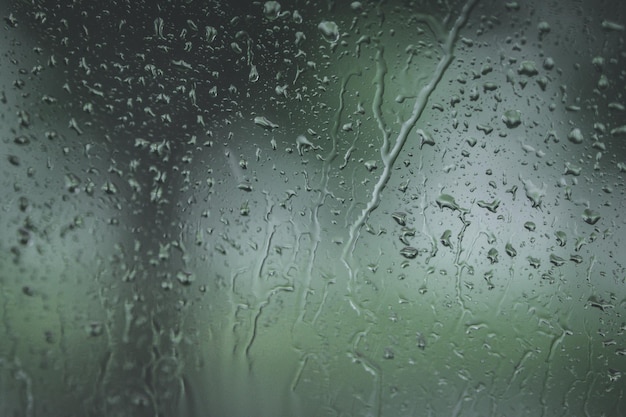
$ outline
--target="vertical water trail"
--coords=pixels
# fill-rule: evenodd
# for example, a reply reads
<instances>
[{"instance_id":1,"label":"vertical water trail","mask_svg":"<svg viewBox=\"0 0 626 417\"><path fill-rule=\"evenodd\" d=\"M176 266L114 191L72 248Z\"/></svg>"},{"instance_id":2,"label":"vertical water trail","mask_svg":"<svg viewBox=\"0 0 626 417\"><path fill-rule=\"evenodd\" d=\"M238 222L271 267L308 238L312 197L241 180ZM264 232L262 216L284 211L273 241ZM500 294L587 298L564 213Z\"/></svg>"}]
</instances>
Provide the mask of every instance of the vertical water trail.
<instances>
[{"instance_id":1,"label":"vertical water trail","mask_svg":"<svg viewBox=\"0 0 626 417\"><path fill-rule=\"evenodd\" d=\"M444 55L439 62L431 79L418 93L411 115L402 125L395 142L391 145L380 110L382 103L382 94L384 90L383 77L386 71L386 66L383 60L381 47L377 55L377 88L373 105L373 111L383 135L383 142L380 149L382 159L384 166L383 171L372 192L371 197L366 206L349 228L349 238L345 244L342 252L341 260L349 272L347 285L348 295L348 301L354 310L360 315L361 309L358 302L353 299L353 288L356 278L356 272L350 262L350 256L353 252L357 242L361 228L365 225L372 212L380 205L381 195L390 180L393 167L408 138L410 132L423 113L430 96L434 91L453 59L453 48L460 29L465 23L471 10L478 0L468 0L447 36L443 48ZM382 371L376 364L361 356L361 363L366 371L372 374L374 386L372 390L373 402L372 407L378 417L382 416ZM460 255L459 249L456 258L457 266ZM464 228L460 236L460 240L467 225L464 221ZM358 354L356 347L353 347L353 354Z\"/></svg>"},{"instance_id":2,"label":"vertical water trail","mask_svg":"<svg viewBox=\"0 0 626 417\"><path fill-rule=\"evenodd\" d=\"M319 215L320 210L325 203L327 197L332 196L332 192L329 189L330 172L334 161L338 155L338 136L345 104L344 98L349 80L359 73L351 73L343 78L339 95L339 101L330 133L332 147L323 160L322 172L319 187L315 190L320 194L315 202L310 215L311 222L310 243L311 249L307 257L304 278L297 292L296 310L297 317L294 321L291 329L292 335L297 334L299 326L308 325L314 326L317 318L321 313L326 299L328 283L325 288L321 303L316 312L311 323L305 322L305 315L307 311L307 298L313 278L316 256L322 237ZM297 387L311 356L315 356L312 352L303 351L301 355L300 364L291 384L291 392L295 392ZM296 239L298 243L295 253L301 252L300 239ZM306 189L311 190L307 183ZM303 175L308 178L304 170Z\"/></svg>"},{"instance_id":3,"label":"vertical water trail","mask_svg":"<svg viewBox=\"0 0 626 417\"><path fill-rule=\"evenodd\" d=\"M430 96L434 91L453 59L453 48L460 29L466 22L470 12L478 0L468 0L447 36L443 48L444 55L439 62L429 83L421 89L417 97L410 117L403 123L391 151L387 148L389 144L385 140L381 148L381 154L384 165L383 171L372 192L372 196L365 207L349 229L349 238L345 244L341 258L350 275L349 279L351 283L355 279L353 269L348 260L354 249L360 233L361 228L365 225L372 212L376 210L380 203L382 193L390 180L393 167L408 138L410 132L423 113ZM381 54L376 56L380 58Z\"/></svg>"},{"instance_id":4,"label":"vertical water trail","mask_svg":"<svg viewBox=\"0 0 626 417\"><path fill-rule=\"evenodd\" d=\"M350 73L342 80L341 89L339 93L339 101L332 129L330 130L330 134L332 142L332 148L323 160L322 175L318 189L319 197L312 210L311 217L312 228L311 235L311 250L307 262L305 277L302 288L298 295L300 298L298 304L299 317L294 325L303 320L306 309L306 295L312 280L317 249L322 239L319 218L319 211L325 203L327 196L333 195L328 186L332 164L338 155L337 144L338 138L338 134L341 124L341 119L344 108L344 95L347 90L347 84L352 76L358 74Z\"/></svg>"}]
</instances>

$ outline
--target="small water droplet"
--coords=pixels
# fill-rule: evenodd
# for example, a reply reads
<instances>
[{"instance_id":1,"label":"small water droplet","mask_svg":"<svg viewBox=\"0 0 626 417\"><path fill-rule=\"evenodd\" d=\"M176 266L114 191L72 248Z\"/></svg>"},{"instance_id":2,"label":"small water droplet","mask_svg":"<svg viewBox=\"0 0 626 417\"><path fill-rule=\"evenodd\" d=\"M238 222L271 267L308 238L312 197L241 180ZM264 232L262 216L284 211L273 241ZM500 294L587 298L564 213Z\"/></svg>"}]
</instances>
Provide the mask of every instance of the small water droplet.
<instances>
[{"instance_id":1,"label":"small water droplet","mask_svg":"<svg viewBox=\"0 0 626 417\"><path fill-rule=\"evenodd\" d=\"M391 347L386 347L384 350L383 358L389 360L394 359L395 356L394 352Z\"/></svg>"},{"instance_id":2,"label":"small water droplet","mask_svg":"<svg viewBox=\"0 0 626 417\"><path fill-rule=\"evenodd\" d=\"M417 343L417 347L422 350L426 349L427 343L426 339L422 333L418 332L416 334Z\"/></svg>"}]
</instances>

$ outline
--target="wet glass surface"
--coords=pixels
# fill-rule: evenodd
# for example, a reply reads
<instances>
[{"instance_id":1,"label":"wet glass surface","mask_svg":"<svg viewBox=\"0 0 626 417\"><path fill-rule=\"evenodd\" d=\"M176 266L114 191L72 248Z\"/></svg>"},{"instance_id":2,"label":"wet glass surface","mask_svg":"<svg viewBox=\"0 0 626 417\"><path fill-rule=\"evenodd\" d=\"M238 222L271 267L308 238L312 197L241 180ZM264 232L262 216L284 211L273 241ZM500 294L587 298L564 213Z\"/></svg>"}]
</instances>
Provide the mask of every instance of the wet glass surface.
<instances>
[{"instance_id":1,"label":"wet glass surface","mask_svg":"<svg viewBox=\"0 0 626 417\"><path fill-rule=\"evenodd\" d=\"M196 1L112 2L0 0L0 133L0 416L617 416L626 414L623 374L626 370L626 294L624 201L626 162L625 44L626 6L619 1L384 1L206 2Z\"/></svg>"}]
</instances>

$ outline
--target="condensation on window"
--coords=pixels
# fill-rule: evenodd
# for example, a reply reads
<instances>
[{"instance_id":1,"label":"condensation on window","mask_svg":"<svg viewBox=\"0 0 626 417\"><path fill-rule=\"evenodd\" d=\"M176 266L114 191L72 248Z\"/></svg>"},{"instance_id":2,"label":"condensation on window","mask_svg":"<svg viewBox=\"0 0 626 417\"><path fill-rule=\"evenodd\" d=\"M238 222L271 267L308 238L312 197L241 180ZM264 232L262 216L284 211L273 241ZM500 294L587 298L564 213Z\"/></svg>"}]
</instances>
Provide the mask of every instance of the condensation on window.
<instances>
[{"instance_id":1,"label":"condensation on window","mask_svg":"<svg viewBox=\"0 0 626 417\"><path fill-rule=\"evenodd\" d=\"M89 1L0 0L0 135L0 416L312 416L617 416L626 414L626 291L624 202L626 162L625 36L626 8L618 1L391 0L387 1Z\"/></svg>"}]
</instances>

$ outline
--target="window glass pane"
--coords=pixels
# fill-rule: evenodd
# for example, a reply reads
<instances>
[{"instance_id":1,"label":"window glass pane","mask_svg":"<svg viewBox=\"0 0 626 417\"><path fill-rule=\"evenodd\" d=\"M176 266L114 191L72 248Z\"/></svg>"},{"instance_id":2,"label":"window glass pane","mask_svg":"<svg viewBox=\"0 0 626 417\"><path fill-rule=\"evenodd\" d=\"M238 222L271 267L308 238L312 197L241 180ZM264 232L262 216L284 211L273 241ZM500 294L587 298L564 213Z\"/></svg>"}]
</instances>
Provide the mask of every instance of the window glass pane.
<instances>
[{"instance_id":1,"label":"window glass pane","mask_svg":"<svg viewBox=\"0 0 626 417\"><path fill-rule=\"evenodd\" d=\"M625 69L626 6L616 1L391 0L387 1L90 1L0 0L2 18L0 42L0 171L0 416L143 416L612 416L625 415L626 321L624 202L626 162Z\"/></svg>"}]
</instances>

